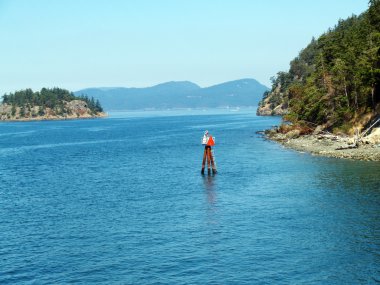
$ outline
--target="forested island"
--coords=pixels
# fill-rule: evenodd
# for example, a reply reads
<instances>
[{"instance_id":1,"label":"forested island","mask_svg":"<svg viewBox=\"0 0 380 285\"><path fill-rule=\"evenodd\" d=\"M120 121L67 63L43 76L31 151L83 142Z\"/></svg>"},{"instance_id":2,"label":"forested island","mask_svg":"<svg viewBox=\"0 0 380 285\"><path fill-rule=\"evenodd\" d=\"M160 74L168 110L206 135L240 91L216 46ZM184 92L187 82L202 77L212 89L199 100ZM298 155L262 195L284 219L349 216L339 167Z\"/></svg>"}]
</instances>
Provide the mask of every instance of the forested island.
<instances>
[{"instance_id":1,"label":"forested island","mask_svg":"<svg viewBox=\"0 0 380 285\"><path fill-rule=\"evenodd\" d=\"M0 106L0 120L5 121L17 121L40 120L69 119L102 117L106 116L99 101L85 95L77 96L67 90L59 88L42 88L41 90L35 92L31 89L20 90L13 93L3 95L2 103Z\"/></svg>"},{"instance_id":2,"label":"forested island","mask_svg":"<svg viewBox=\"0 0 380 285\"><path fill-rule=\"evenodd\" d=\"M380 130L375 128L380 122L380 0L371 0L367 11L358 16L354 15L345 20L340 20L336 26L323 34L317 39L313 38L309 45L301 51L297 57L290 62L290 69L286 72L280 72L273 78L271 91L265 92L257 111L257 115L283 115L283 124L270 134L277 140L287 143L292 147L313 152L314 148L319 148L321 152L325 151L328 145L340 150L356 148L360 145L372 143L376 145L380 143ZM296 141L289 141L301 137L299 144L307 146L307 138L308 134L313 142L309 147L298 147ZM328 137L338 143L326 142L325 149L319 147L318 141L323 143L324 137ZM372 139L365 138L372 132ZM375 151L373 145L370 154ZM378 154L376 160L380 159Z\"/></svg>"}]
</instances>

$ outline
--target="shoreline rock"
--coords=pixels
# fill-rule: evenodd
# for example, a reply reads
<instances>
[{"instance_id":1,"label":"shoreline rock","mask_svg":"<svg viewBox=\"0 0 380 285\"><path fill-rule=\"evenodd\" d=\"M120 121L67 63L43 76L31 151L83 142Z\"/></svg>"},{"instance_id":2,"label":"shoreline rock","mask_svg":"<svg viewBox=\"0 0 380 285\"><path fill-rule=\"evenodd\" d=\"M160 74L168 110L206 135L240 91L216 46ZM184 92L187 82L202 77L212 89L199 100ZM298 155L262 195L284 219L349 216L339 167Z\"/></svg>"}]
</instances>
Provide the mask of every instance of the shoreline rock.
<instances>
[{"instance_id":1,"label":"shoreline rock","mask_svg":"<svg viewBox=\"0 0 380 285\"><path fill-rule=\"evenodd\" d=\"M361 143L359 143L358 147L351 147L354 140L352 137L335 136L337 135L328 134L320 135L322 134L299 135L291 134L291 135L279 133L276 129L264 131L264 136L268 139L279 143L285 147L301 152L306 152L313 155L337 158L368 161L380 161L380 142L372 143L364 138Z\"/></svg>"}]
</instances>

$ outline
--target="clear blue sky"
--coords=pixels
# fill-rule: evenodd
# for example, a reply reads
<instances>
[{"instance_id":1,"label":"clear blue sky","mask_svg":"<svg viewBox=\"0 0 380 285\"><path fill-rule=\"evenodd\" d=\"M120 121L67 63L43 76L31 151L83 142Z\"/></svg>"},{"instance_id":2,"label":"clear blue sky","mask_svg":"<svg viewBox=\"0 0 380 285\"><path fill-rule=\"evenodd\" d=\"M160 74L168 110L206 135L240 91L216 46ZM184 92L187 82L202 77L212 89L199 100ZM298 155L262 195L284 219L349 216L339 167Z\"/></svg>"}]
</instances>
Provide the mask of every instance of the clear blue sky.
<instances>
[{"instance_id":1,"label":"clear blue sky","mask_svg":"<svg viewBox=\"0 0 380 285\"><path fill-rule=\"evenodd\" d=\"M344 19L353 14L358 15L367 9L368 0L180 0L0 0L0 94L26 88L61 87L74 91L82 88L108 86L142 87L173 80L188 80L204 86L242 78L254 78L269 86L271 77L281 70L288 70L289 63L310 41L313 36L317 37L329 28L334 26L340 18Z\"/></svg>"}]
</instances>

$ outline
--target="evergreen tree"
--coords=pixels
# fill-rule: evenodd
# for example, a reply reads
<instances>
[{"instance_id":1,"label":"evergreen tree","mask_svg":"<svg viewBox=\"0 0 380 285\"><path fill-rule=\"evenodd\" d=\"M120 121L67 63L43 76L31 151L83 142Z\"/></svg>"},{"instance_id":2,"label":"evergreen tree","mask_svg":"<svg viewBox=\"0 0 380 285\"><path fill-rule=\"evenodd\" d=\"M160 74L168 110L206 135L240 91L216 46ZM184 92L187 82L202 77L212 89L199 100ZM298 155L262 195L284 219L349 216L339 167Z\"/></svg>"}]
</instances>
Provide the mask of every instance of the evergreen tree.
<instances>
[{"instance_id":1,"label":"evergreen tree","mask_svg":"<svg viewBox=\"0 0 380 285\"><path fill-rule=\"evenodd\" d=\"M14 116L16 115L16 107L13 103L11 110L11 115Z\"/></svg>"},{"instance_id":2,"label":"evergreen tree","mask_svg":"<svg viewBox=\"0 0 380 285\"><path fill-rule=\"evenodd\" d=\"M97 98L95 105L95 111L98 112L103 112L103 109L101 105L99 100Z\"/></svg>"}]
</instances>

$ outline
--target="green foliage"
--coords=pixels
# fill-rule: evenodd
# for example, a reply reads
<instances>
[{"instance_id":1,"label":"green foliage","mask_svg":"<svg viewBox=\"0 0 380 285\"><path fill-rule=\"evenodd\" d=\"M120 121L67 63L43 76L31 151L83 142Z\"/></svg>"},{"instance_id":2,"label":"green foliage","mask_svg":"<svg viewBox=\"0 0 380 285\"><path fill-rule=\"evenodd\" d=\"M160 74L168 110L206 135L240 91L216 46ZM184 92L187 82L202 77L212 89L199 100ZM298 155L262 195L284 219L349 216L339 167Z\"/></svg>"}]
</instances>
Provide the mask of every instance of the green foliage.
<instances>
[{"instance_id":1,"label":"green foliage","mask_svg":"<svg viewBox=\"0 0 380 285\"><path fill-rule=\"evenodd\" d=\"M12 116L15 116L16 112L16 107L17 106L13 105L12 106L11 112Z\"/></svg>"},{"instance_id":2,"label":"green foliage","mask_svg":"<svg viewBox=\"0 0 380 285\"><path fill-rule=\"evenodd\" d=\"M45 111L44 111L43 107L39 106L38 109L38 115L40 116L44 116L45 115Z\"/></svg>"},{"instance_id":3,"label":"green foliage","mask_svg":"<svg viewBox=\"0 0 380 285\"><path fill-rule=\"evenodd\" d=\"M82 100L86 102L89 109L95 113L99 112L103 112L103 109L99 101L100 100L96 100L92 97L90 98L86 95L81 94L83 95L79 96L79 100Z\"/></svg>"},{"instance_id":4,"label":"green foliage","mask_svg":"<svg viewBox=\"0 0 380 285\"><path fill-rule=\"evenodd\" d=\"M25 117L25 108L23 105L20 110L20 115L21 117Z\"/></svg>"},{"instance_id":5,"label":"green foliage","mask_svg":"<svg viewBox=\"0 0 380 285\"><path fill-rule=\"evenodd\" d=\"M311 122L315 124L324 124L332 129L335 128L343 130L348 130L348 123L366 112L373 112L380 101L380 0L371 0L369 10L359 16L352 16L345 20L340 20L336 26L320 36L317 40L313 39L309 45L299 53L298 57L291 61L289 72L279 72L276 77L272 78L272 91L277 97L268 99L275 104L288 100L289 106L289 113L287 118L294 122L299 121Z\"/></svg>"},{"instance_id":6,"label":"green foliage","mask_svg":"<svg viewBox=\"0 0 380 285\"><path fill-rule=\"evenodd\" d=\"M103 110L99 101L93 98L89 98L83 95L79 97L75 96L73 93L68 91L64 89L56 88L49 89L47 88L43 88L38 92L34 92L30 89L21 90L14 93L6 94L3 97L3 104L12 105L12 116L15 116L16 112L16 107L20 107L20 116L23 117L31 112L31 109L36 106L38 106L38 115L42 117L45 113L44 109L49 108L55 110L55 114L62 115L71 111L65 109L65 103L74 100L83 100L87 103L87 107L94 113L102 112Z\"/></svg>"},{"instance_id":7,"label":"green foliage","mask_svg":"<svg viewBox=\"0 0 380 285\"><path fill-rule=\"evenodd\" d=\"M369 20L371 25L379 32L380 32L380 1L378 0L370 0L369 2L370 6L368 12Z\"/></svg>"}]
</instances>

